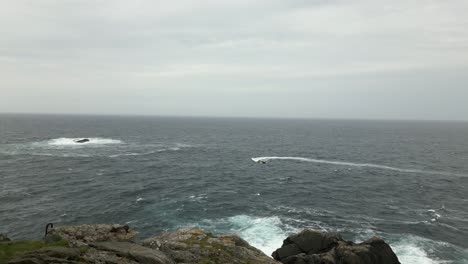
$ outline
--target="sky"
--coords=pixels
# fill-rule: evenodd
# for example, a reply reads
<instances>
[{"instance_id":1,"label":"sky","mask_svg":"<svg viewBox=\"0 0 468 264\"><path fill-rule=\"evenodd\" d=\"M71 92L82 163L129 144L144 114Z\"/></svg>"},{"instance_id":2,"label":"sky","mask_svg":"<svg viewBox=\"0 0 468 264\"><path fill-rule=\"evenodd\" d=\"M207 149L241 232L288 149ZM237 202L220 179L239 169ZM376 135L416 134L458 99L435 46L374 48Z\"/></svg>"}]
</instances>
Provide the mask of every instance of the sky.
<instances>
[{"instance_id":1,"label":"sky","mask_svg":"<svg viewBox=\"0 0 468 264\"><path fill-rule=\"evenodd\" d=\"M53 113L143 115L311 118L406 119L437 120L468 120L468 0L380 0L267 0L197 0L157 1L117 0L1 0L0 5L0 112L15 113Z\"/></svg>"}]
</instances>

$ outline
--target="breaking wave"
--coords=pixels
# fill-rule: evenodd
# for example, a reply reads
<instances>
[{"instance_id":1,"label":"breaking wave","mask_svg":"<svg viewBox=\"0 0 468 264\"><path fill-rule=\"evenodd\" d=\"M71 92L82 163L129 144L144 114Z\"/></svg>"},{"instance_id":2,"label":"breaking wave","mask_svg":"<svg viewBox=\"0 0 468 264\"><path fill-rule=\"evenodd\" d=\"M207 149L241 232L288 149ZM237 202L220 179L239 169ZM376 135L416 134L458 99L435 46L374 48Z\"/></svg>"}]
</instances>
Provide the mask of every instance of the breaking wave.
<instances>
[{"instance_id":1,"label":"breaking wave","mask_svg":"<svg viewBox=\"0 0 468 264\"><path fill-rule=\"evenodd\" d=\"M319 159L315 159L300 157L286 157L273 156L269 157L258 157L252 158L253 161L258 163L261 162L266 162L272 160L291 160L307 162L335 165L341 166L360 167L373 168L387 170L409 173L431 174L435 175L456 176L468 176L467 174L464 174L448 172L433 171L427 170L409 169L394 167L383 165L368 163L358 163L342 161L325 160Z\"/></svg>"},{"instance_id":2,"label":"breaking wave","mask_svg":"<svg viewBox=\"0 0 468 264\"><path fill-rule=\"evenodd\" d=\"M447 247L446 243L434 241L411 235L406 235L389 244L392 248L402 264L411 264L415 263L422 264L434 264L451 263L445 260L438 259L429 255L435 250L439 247Z\"/></svg>"},{"instance_id":3,"label":"breaking wave","mask_svg":"<svg viewBox=\"0 0 468 264\"><path fill-rule=\"evenodd\" d=\"M246 215L235 215L235 216L218 219L205 220L198 224L199 227L219 233L235 233L245 240L251 245L259 249L267 255L271 257L272 252L281 247L284 239L290 235L298 232L301 230L289 224L290 219L284 219L277 216L263 217L258 217ZM387 240L402 264L436 264L449 263L445 260L439 259L433 256L433 252L449 246L444 242L439 242L412 235L390 235L393 237ZM367 229L358 232L364 241L375 235L373 230ZM462 249L456 254L462 259L466 259ZM332 228L328 231L339 231Z\"/></svg>"},{"instance_id":4,"label":"breaking wave","mask_svg":"<svg viewBox=\"0 0 468 264\"><path fill-rule=\"evenodd\" d=\"M267 255L269 256L282 245L284 239L288 236L299 231L298 229L286 224L277 216L265 217L257 217L246 215L238 215L220 219L209 220L205 220L198 224L200 227L208 229L218 233L235 233L245 240L251 245L259 249Z\"/></svg>"}]
</instances>

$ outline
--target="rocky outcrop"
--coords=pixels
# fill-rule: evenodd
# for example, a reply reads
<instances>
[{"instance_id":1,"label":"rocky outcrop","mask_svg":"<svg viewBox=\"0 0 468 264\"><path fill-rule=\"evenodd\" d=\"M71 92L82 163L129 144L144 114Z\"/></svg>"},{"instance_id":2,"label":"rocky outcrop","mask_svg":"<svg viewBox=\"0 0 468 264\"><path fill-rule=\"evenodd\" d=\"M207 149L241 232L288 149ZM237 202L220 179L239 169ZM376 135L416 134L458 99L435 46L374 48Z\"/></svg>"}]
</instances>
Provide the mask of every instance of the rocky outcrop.
<instances>
[{"instance_id":1,"label":"rocky outcrop","mask_svg":"<svg viewBox=\"0 0 468 264\"><path fill-rule=\"evenodd\" d=\"M85 246L92 242L107 242L111 241L130 242L134 242L138 233L132 229L127 229L122 226L115 224L112 225L108 224L96 224L93 225L65 226L50 230L46 236L46 240L51 241L63 240L68 241L70 245L75 246Z\"/></svg>"},{"instance_id":2,"label":"rocky outcrop","mask_svg":"<svg viewBox=\"0 0 468 264\"><path fill-rule=\"evenodd\" d=\"M11 240L6 236L8 235L0 233L0 242L6 242Z\"/></svg>"},{"instance_id":3,"label":"rocky outcrop","mask_svg":"<svg viewBox=\"0 0 468 264\"><path fill-rule=\"evenodd\" d=\"M113 252L120 256L130 259L134 260L138 263L147 264L170 264L175 263L170 258L166 256L163 252L146 247L137 244L126 242L96 242L89 245L98 250L110 252Z\"/></svg>"},{"instance_id":4,"label":"rocky outcrop","mask_svg":"<svg viewBox=\"0 0 468 264\"><path fill-rule=\"evenodd\" d=\"M214 263L237 263L276 264L280 263L267 256L259 250L249 245L247 242L236 235L230 235L216 236L198 229L192 228L184 228L176 231L167 233L144 240L141 245L151 248L157 249L163 252L177 263Z\"/></svg>"},{"instance_id":5,"label":"rocky outcrop","mask_svg":"<svg viewBox=\"0 0 468 264\"><path fill-rule=\"evenodd\" d=\"M80 263L131 264L141 263L146 264L171 264L180 263L189 264L193 263L208 264L242 263L275 264L279 263L253 247L236 235L216 236L198 229L186 228L167 233L145 240L141 243L137 243L135 231L125 226L111 225L82 225L78 226L69 226L53 229L47 232L45 242L36 240L30 250L22 251L8 259L8 263L15 264L36 264L61 263L76 264ZM2 263L2 251L0 247L0 263ZM24 249L24 245L17 247Z\"/></svg>"},{"instance_id":6,"label":"rocky outcrop","mask_svg":"<svg viewBox=\"0 0 468 264\"><path fill-rule=\"evenodd\" d=\"M284 240L282 247L278 249L272 254L273 258L280 261L285 264L377 264L400 264L399 260L392 250L391 247L380 238L374 237L368 240L358 244L342 239L340 235L335 233L323 233L311 230L305 230L297 234L290 236Z\"/></svg>"},{"instance_id":7,"label":"rocky outcrop","mask_svg":"<svg viewBox=\"0 0 468 264\"><path fill-rule=\"evenodd\" d=\"M166 233L138 242L136 238L137 232L127 226L111 225L82 225L78 226L69 226L48 230L44 241L11 241L4 235L0 235L0 263L21 264L36 264L59 263L76 264L80 263L125 264L174 264L178 263L191 264L225 264L229 263L240 264L348 264L400 264L389 245L379 238L375 237L361 243L346 241L338 234L306 230L285 239L282 247L273 252L272 259L259 250L251 246L247 242L236 235L216 235L193 228L184 228L171 232Z\"/></svg>"},{"instance_id":8,"label":"rocky outcrop","mask_svg":"<svg viewBox=\"0 0 468 264\"><path fill-rule=\"evenodd\" d=\"M90 141L90 139L84 138L83 139L75 140L76 143L85 143Z\"/></svg>"}]
</instances>

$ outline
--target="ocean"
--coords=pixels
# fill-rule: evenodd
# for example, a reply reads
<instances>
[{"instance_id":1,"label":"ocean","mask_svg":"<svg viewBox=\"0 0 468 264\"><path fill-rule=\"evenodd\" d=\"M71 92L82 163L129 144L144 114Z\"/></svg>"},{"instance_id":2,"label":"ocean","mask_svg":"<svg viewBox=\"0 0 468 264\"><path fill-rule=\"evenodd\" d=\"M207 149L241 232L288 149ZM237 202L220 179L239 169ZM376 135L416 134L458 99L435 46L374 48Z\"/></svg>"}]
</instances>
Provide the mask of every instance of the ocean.
<instances>
[{"instance_id":1,"label":"ocean","mask_svg":"<svg viewBox=\"0 0 468 264\"><path fill-rule=\"evenodd\" d=\"M425 263L468 263L468 123L458 122L269 119L154 117L71 116L59 115L4 115L0 116L0 231L15 239L41 238L46 223L53 222L55 226L94 223L125 223L139 231L142 238L186 226L193 226L217 233L237 233L251 244L270 255L288 235L306 228L340 232L347 240L362 241L375 235L383 237L391 246L403 264ZM73 140L89 137L89 142L81 144Z\"/></svg>"}]
</instances>

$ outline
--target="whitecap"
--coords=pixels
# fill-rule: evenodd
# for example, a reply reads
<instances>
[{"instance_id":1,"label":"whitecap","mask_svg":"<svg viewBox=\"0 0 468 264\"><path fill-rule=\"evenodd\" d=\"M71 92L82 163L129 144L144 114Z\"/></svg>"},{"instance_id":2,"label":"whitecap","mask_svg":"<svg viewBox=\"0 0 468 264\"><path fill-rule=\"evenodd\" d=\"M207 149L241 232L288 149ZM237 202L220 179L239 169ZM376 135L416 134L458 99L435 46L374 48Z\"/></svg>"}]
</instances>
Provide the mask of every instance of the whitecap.
<instances>
[{"instance_id":1,"label":"whitecap","mask_svg":"<svg viewBox=\"0 0 468 264\"><path fill-rule=\"evenodd\" d=\"M190 148L195 146L193 145L182 143L175 143L176 147L181 148Z\"/></svg>"},{"instance_id":2,"label":"whitecap","mask_svg":"<svg viewBox=\"0 0 468 264\"><path fill-rule=\"evenodd\" d=\"M259 249L267 255L269 256L282 245L284 239L289 235L299 230L297 230L289 226L283 224L280 218L276 216L268 217L254 217L246 215L236 215L238 216L229 217L228 220L231 225L231 229L253 246Z\"/></svg>"},{"instance_id":3,"label":"whitecap","mask_svg":"<svg viewBox=\"0 0 468 264\"><path fill-rule=\"evenodd\" d=\"M197 195L193 195L189 196L189 199L192 201L201 201L207 198L207 194L201 194Z\"/></svg>"},{"instance_id":4,"label":"whitecap","mask_svg":"<svg viewBox=\"0 0 468 264\"><path fill-rule=\"evenodd\" d=\"M251 245L259 249L267 255L270 256L272 252L281 247L284 239L288 236L299 231L298 229L284 223L278 216L262 217L258 217L246 215L238 215L219 219L213 219L205 220L200 223L195 225L207 230L209 230L220 233L235 233L245 240Z\"/></svg>"},{"instance_id":5,"label":"whitecap","mask_svg":"<svg viewBox=\"0 0 468 264\"><path fill-rule=\"evenodd\" d=\"M412 264L416 263L421 264L438 264L447 263L446 261L438 259L434 257L429 256L431 249L434 245L439 244L443 246L444 242L438 242L411 235L410 235L399 238L399 240L390 244L395 253L402 264Z\"/></svg>"},{"instance_id":6,"label":"whitecap","mask_svg":"<svg viewBox=\"0 0 468 264\"><path fill-rule=\"evenodd\" d=\"M128 153L124 153L114 154L109 156L110 158L114 158L122 156L135 156L148 155L156 153L156 151L151 151L147 152L139 153L134 152Z\"/></svg>"}]
</instances>

